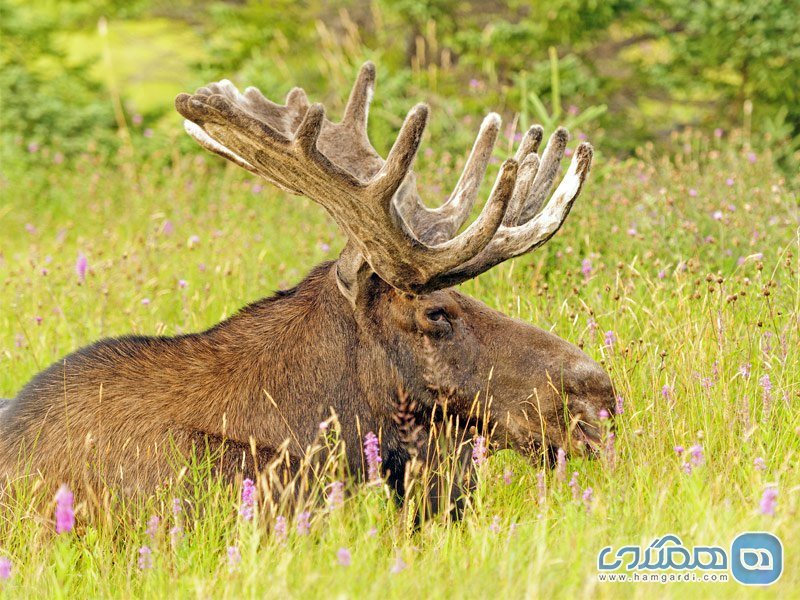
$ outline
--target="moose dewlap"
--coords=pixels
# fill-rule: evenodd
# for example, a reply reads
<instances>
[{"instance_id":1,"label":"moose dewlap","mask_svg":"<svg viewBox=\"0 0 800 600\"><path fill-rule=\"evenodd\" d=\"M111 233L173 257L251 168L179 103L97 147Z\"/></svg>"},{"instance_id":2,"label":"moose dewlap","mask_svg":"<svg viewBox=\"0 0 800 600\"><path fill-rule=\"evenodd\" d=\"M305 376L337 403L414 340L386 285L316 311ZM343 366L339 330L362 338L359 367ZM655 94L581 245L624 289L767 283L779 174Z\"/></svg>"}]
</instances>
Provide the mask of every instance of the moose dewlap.
<instances>
[{"instance_id":1,"label":"moose dewlap","mask_svg":"<svg viewBox=\"0 0 800 600\"><path fill-rule=\"evenodd\" d=\"M477 418L493 435L493 441L530 455L563 447L568 452L599 439L598 419L603 408L612 413L613 393L608 374L578 348L552 334L502 314L452 288L506 260L534 250L553 236L564 222L589 172L593 149L584 142L577 147L565 176L550 196L569 137L564 129L554 132L540 158L541 127L532 127L524 136L514 157L505 161L480 216L459 234L475 203L500 127L500 116L491 113L483 122L463 171L446 203L432 210L419 198L413 166L429 111L419 103L408 114L385 161L375 150L367 137L367 115L375 84L375 67L367 62L361 69L340 122L330 122L321 104L310 104L302 89L292 89L283 105L271 102L253 87L240 93L228 80L176 97L176 108L186 119L186 130L199 144L287 191L317 201L337 223L348 241L338 260L317 265L298 286L255 303L207 331L174 337L126 337L102 340L66 356L35 377L14 399L0 405L0 474L16 480L22 474L43 477L48 484L113 486L126 493L149 492L174 474L175 464L201 450L215 450L218 470L226 477L252 476L284 449L297 466L333 408L340 422L350 468L357 473L362 467L360 432L380 432L383 474L402 496L405 465L411 455L424 455L428 435L407 436L411 427L427 428L434 408L446 395L449 412L464 426Z\"/></svg>"}]
</instances>

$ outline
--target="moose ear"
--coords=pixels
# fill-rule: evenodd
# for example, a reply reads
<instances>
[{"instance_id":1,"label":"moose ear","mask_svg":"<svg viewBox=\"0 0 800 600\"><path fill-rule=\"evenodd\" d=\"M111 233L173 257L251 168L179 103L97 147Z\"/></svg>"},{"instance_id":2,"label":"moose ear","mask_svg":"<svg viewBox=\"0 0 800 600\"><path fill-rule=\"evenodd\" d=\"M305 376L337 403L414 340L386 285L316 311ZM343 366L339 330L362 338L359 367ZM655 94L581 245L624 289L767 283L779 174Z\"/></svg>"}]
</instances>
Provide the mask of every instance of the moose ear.
<instances>
[{"instance_id":1,"label":"moose ear","mask_svg":"<svg viewBox=\"0 0 800 600\"><path fill-rule=\"evenodd\" d=\"M348 241L337 260L336 271L336 279L339 290L355 309L359 299L367 290L371 277L375 273L361 254L352 241Z\"/></svg>"}]
</instances>

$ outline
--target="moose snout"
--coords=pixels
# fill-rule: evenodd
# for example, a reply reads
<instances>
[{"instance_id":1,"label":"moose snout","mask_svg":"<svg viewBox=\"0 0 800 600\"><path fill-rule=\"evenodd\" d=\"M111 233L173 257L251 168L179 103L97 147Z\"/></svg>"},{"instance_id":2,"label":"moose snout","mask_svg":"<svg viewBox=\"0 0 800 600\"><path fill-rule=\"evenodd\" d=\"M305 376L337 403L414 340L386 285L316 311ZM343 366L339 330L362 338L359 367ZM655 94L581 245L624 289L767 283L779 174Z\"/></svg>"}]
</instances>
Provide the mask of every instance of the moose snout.
<instances>
[{"instance_id":1,"label":"moose snout","mask_svg":"<svg viewBox=\"0 0 800 600\"><path fill-rule=\"evenodd\" d=\"M518 395L516 401L503 403L502 423L497 423L498 430L505 432L510 445L519 451L535 459L544 451L554 457L560 447L568 454L595 454L613 427L612 419L614 402L614 391L609 376L599 364L584 355L578 355L576 360L565 368L545 371L544 375L537 373L530 377L527 384L533 391L524 396ZM555 370L558 379L551 375Z\"/></svg>"}]
</instances>

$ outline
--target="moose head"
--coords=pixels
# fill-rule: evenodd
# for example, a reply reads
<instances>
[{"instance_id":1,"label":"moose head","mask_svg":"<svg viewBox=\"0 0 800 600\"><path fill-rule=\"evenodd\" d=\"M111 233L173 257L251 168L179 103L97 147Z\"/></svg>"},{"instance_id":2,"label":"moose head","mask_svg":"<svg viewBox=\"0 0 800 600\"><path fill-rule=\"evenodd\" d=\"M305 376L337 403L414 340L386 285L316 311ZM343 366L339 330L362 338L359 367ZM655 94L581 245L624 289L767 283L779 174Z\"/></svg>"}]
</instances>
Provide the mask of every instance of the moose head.
<instances>
[{"instance_id":1,"label":"moose head","mask_svg":"<svg viewBox=\"0 0 800 600\"><path fill-rule=\"evenodd\" d=\"M580 191L591 166L592 148L587 142L578 145L567 173L545 206L569 138L563 127L552 135L541 158L537 152L544 132L540 126L531 127L524 136L514 157L504 162L486 204L477 219L459 234L474 207L500 128L500 118L495 112L485 117L463 171L447 202L431 210L420 198L412 169L428 116L428 106L419 103L408 114L385 161L370 144L366 123L375 85L375 66L368 61L360 70L340 123L328 121L322 104L309 104L304 90L294 87L283 106L272 102L251 86L243 94L227 79L176 97L176 109L186 118L185 129L199 144L291 193L306 196L324 207L349 240L331 270L331 281L346 300L364 345L374 349L359 367L371 372L399 374L401 385L422 404L434 403L433 391L446 388L453 397L451 409L467 412L475 398L484 395L484 410L498 440L524 452L561 447L569 449L598 441L600 411L612 407L613 390L606 372L578 348L548 332L502 314L452 288L506 260L535 250L558 232Z\"/></svg>"}]
</instances>

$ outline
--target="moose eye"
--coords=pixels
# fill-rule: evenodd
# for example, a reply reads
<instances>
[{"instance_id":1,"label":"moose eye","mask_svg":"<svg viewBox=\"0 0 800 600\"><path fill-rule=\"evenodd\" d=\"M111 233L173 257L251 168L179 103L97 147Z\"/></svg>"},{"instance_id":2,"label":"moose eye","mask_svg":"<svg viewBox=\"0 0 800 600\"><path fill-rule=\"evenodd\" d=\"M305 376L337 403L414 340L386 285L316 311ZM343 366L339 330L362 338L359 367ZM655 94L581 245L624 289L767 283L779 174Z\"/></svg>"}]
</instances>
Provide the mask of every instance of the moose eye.
<instances>
[{"instance_id":1,"label":"moose eye","mask_svg":"<svg viewBox=\"0 0 800 600\"><path fill-rule=\"evenodd\" d=\"M425 320L421 327L429 334L437 337L449 335L452 331L452 325L449 317L446 311L441 308L434 308L427 310L424 314Z\"/></svg>"},{"instance_id":2,"label":"moose eye","mask_svg":"<svg viewBox=\"0 0 800 600\"><path fill-rule=\"evenodd\" d=\"M433 323L443 323L448 321L445 311L440 308L432 309L426 312L426 318Z\"/></svg>"}]
</instances>

